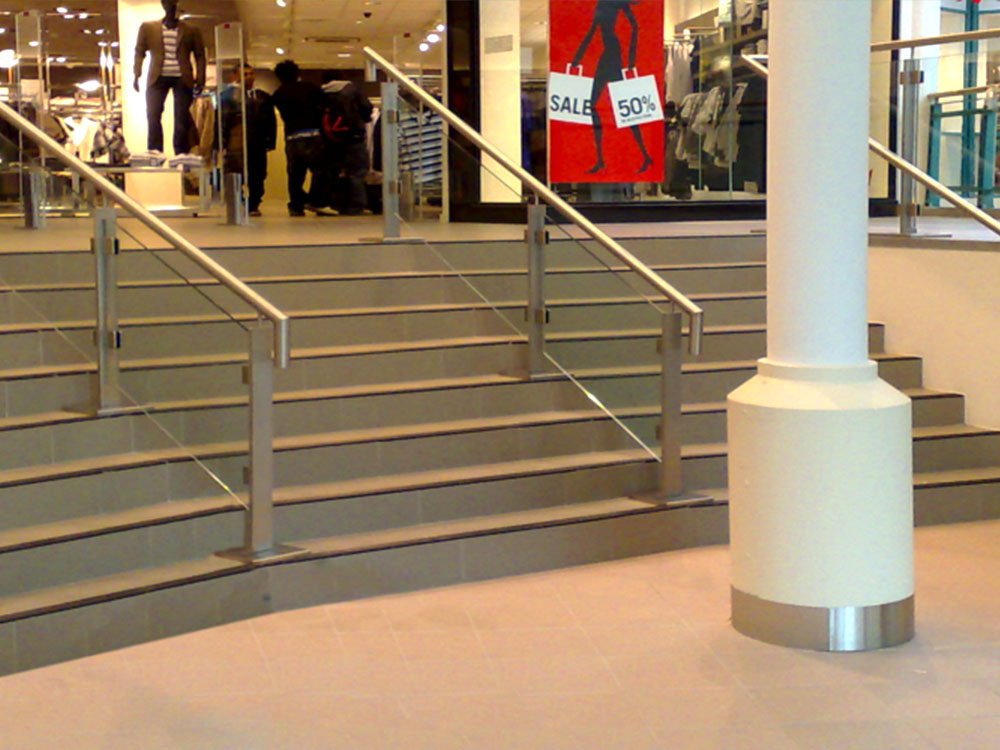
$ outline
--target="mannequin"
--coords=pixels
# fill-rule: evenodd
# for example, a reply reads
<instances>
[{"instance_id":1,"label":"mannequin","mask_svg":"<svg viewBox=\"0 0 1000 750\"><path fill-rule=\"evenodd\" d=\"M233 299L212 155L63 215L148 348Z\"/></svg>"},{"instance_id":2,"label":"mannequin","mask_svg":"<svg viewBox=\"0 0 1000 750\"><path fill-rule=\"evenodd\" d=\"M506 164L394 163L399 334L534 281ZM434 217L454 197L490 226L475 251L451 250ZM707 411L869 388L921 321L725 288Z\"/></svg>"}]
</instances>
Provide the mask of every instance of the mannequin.
<instances>
[{"instance_id":1,"label":"mannequin","mask_svg":"<svg viewBox=\"0 0 1000 750\"><path fill-rule=\"evenodd\" d=\"M167 94L172 91L174 99L174 120L173 145L175 154L180 155L190 150L190 135L194 127L190 112L193 97L205 86L206 66L205 46L200 29L182 22L178 14L179 0L161 0L165 15L162 21L145 22L141 25L136 46L134 70L135 74L134 87L137 92L141 89L139 79L146 53L150 53L150 63L146 84L147 120L147 148L151 151L163 151L163 132L161 120ZM192 68L192 55L196 66Z\"/></svg>"}]
</instances>

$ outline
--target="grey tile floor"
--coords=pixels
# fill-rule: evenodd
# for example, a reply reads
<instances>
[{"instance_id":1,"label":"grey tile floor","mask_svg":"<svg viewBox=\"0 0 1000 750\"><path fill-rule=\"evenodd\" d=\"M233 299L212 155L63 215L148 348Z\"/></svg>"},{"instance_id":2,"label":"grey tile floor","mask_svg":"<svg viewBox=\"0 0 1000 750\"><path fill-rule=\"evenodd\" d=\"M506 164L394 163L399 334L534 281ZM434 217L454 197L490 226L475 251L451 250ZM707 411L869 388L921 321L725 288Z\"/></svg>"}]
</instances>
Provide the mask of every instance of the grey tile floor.
<instances>
[{"instance_id":1,"label":"grey tile floor","mask_svg":"<svg viewBox=\"0 0 1000 750\"><path fill-rule=\"evenodd\" d=\"M200 748L246 750L258 748L484 749L797 748L992 748L1000 745L1000 521L922 528L916 534L918 637L902 647L860 654L830 654L787 650L754 642L734 632L728 622L728 548L708 547L525 576L280 613L11 676L0 679L0 746L7 748Z\"/></svg>"}]
</instances>

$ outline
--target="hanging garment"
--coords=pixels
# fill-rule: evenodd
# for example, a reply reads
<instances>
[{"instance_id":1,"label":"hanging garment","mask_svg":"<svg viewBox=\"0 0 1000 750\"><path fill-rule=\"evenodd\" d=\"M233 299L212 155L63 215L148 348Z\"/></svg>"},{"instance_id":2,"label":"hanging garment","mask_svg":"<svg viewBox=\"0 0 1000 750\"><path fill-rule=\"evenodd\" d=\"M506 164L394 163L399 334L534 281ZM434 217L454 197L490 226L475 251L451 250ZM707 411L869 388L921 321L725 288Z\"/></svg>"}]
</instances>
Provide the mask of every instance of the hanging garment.
<instances>
[{"instance_id":1,"label":"hanging garment","mask_svg":"<svg viewBox=\"0 0 1000 750\"><path fill-rule=\"evenodd\" d=\"M665 76L666 87L665 92L665 102L681 103L687 95L693 92L693 79L691 67L691 57L693 46L685 42L678 42L667 47L666 52L667 61Z\"/></svg>"},{"instance_id":2,"label":"hanging garment","mask_svg":"<svg viewBox=\"0 0 1000 750\"><path fill-rule=\"evenodd\" d=\"M748 83L738 83L734 88L731 98L719 120L717 126L706 136L703 146L704 150L711 156L717 166L726 167L738 159L738 147L737 138L740 118L739 109L748 86Z\"/></svg>"},{"instance_id":3,"label":"hanging garment","mask_svg":"<svg viewBox=\"0 0 1000 750\"><path fill-rule=\"evenodd\" d=\"M194 100L191 106L191 113L197 135L197 141L191 149L191 153L201 156L206 166L211 166L212 158L212 152L216 139L216 114L214 104L210 96L200 96Z\"/></svg>"}]
</instances>

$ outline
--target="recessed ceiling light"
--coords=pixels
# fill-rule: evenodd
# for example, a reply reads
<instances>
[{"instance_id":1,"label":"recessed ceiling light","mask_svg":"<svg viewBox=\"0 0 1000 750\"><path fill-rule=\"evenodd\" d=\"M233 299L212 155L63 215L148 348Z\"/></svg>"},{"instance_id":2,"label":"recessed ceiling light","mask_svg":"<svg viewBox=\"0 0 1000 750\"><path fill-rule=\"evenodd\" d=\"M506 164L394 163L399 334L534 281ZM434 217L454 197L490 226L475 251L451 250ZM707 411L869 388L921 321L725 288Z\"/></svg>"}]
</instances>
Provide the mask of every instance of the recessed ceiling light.
<instances>
[{"instance_id":1,"label":"recessed ceiling light","mask_svg":"<svg viewBox=\"0 0 1000 750\"><path fill-rule=\"evenodd\" d=\"M277 6L283 8L287 6L287 0L275 0Z\"/></svg>"},{"instance_id":2,"label":"recessed ceiling light","mask_svg":"<svg viewBox=\"0 0 1000 750\"><path fill-rule=\"evenodd\" d=\"M2 27L0 27L0 34L6 33L6 28Z\"/></svg>"},{"instance_id":3,"label":"recessed ceiling light","mask_svg":"<svg viewBox=\"0 0 1000 750\"><path fill-rule=\"evenodd\" d=\"M75 18L74 14L67 13L63 15L63 18L67 20L71 20Z\"/></svg>"},{"instance_id":4,"label":"recessed ceiling light","mask_svg":"<svg viewBox=\"0 0 1000 750\"><path fill-rule=\"evenodd\" d=\"M426 42L421 42L418 47L421 52L426 52L430 49L430 45Z\"/></svg>"},{"instance_id":5,"label":"recessed ceiling light","mask_svg":"<svg viewBox=\"0 0 1000 750\"><path fill-rule=\"evenodd\" d=\"M350 53L338 53L337 57L343 58L347 58L351 57Z\"/></svg>"},{"instance_id":6,"label":"recessed ceiling light","mask_svg":"<svg viewBox=\"0 0 1000 750\"><path fill-rule=\"evenodd\" d=\"M439 23L436 27L436 31L439 32L444 32L447 26L443 23Z\"/></svg>"},{"instance_id":7,"label":"recessed ceiling light","mask_svg":"<svg viewBox=\"0 0 1000 750\"><path fill-rule=\"evenodd\" d=\"M96 35L102 35L105 33L105 29L101 28L99 30L98 28L95 32Z\"/></svg>"},{"instance_id":8,"label":"recessed ceiling light","mask_svg":"<svg viewBox=\"0 0 1000 750\"><path fill-rule=\"evenodd\" d=\"M85 20L87 19L89 14L85 12L82 12L78 14L78 18L81 20Z\"/></svg>"},{"instance_id":9,"label":"recessed ceiling light","mask_svg":"<svg viewBox=\"0 0 1000 750\"><path fill-rule=\"evenodd\" d=\"M59 56L54 59L58 63L65 63L68 59L64 56Z\"/></svg>"},{"instance_id":10,"label":"recessed ceiling light","mask_svg":"<svg viewBox=\"0 0 1000 750\"><path fill-rule=\"evenodd\" d=\"M115 48L119 47L119 42L115 41L116 42L112 42L110 46L113 48Z\"/></svg>"},{"instance_id":11,"label":"recessed ceiling light","mask_svg":"<svg viewBox=\"0 0 1000 750\"><path fill-rule=\"evenodd\" d=\"M433 44L439 42L441 38L439 34L433 32L427 35L427 41Z\"/></svg>"},{"instance_id":12,"label":"recessed ceiling light","mask_svg":"<svg viewBox=\"0 0 1000 750\"><path fill-rule=\"evenodd\" d=\"M60 6L55 9L57 13L64 14L68 12L68 8L66 7Z\"/></svg>"},{"instance_id":13,"label":"recessed ceiling light","mask_svg":"<svg viewBox=\"0 0 1000 750\"><path fill-rule=\"evenodd\" d=\"M29 47L38 47L39 45L39 41L37 40L30 40L28 44Z\"/></svg>"},{"instance_id":14,"label":"recessed ceiling light","mask_svg":"<svg viewBox=\"0 0 1000 750\"><path fill-rule=\"evenodd\" d=\"M282 47L275 47L275 52L280 55L284 55L286 50Z\"/></svg>"}]
</instances>

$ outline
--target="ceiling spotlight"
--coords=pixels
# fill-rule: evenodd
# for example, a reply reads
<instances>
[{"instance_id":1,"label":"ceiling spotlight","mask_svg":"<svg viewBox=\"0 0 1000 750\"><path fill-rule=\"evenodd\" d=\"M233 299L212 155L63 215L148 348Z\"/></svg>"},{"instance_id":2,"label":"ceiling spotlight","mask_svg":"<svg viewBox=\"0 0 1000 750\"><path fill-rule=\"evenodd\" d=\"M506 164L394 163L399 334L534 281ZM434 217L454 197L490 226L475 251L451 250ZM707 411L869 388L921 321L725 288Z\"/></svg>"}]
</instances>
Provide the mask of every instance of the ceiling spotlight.
<instances>
[{"instance_id":1,"label":"ceiling spotlight","mask_svg":"<svg viewBox=\"0 0 1000 750\"><path fill-rule=\"evenodd\" d=\"M7 69L12 68L18 63L18 57L14 49L5 49L0 51L0 68L4 68Z\"/></svg>"},{"instance_id":2,"label":"ceiling spotlight","mask_svg":"<svg viewBox=\"0 0 1000 750\"><path fill-rule=\"evenodd\" d=\"M108 46L108 43L104 41L100 41L102 42L98 42L98 46L103 48Z\"/></svg>"},{"instance_id":3,"label":"ceiling spotlight","mask_svg":"<svg viewBox=\"0 0 1000 750\"><path fill-rule=\"evenodd\" d=\"M72 20L76 17L75 16L74 14L67 13L63 15L63 18L67 20Z\"/></svg>"},{"instance_id":4,"label":"ceiling spotlight","mask_svg":"<svg viewBox=\"0 0 1000 750\"><path fill-rule=\"evenodd\" d=\"M421 52L426 52L430 49L430 45L426 42L421 42L418 47Z\"/></svg>"},{"instance_id":5,"label":"ceiling spotlight","mask_svg":"<svg viewBox=\"0 0 1000 750\"><path fill-rule=\"evenodd\" d=\"M444 32L446 28L446 26L444 23L440 23L436 26L435 30L438 32Z\"/></svg>"},{"instance_id":6,"label":"ceiling spotlight","mask_svg":"<svg viewBox=\"0 0 1000 750\"><path fill-rule=\"evenodd\" d=\"M62 64L62 63L66 63L67 59L65 56L59 56L55 58L55 62Z\"/></svg>"},{"instance_id":7,"label":"ceiling spotlight","mask_svg":"<svg viewBox=\"0 0 1000 750\"><path fill-rule=\"evenodd\" d=\"M93 34L93 30L89 29L84 29L83 32L84 34L91 35Z\"/></svg>"},{"instance_id":8,"label":"ceiling spotlight","mask_svg":"<svg viewBox=\"0 0 1000 750\"><path fill-rule=\"evenodd\" d=\"M284 55L285 54L285 50L284 48L279 46L275 48L275 52L280 55Z\"/></svg>"},{"instance_id":9,"label":"ceiling spotlight","mask_svg":"<svg viewBox=\"0 0 1000 750\"><path fill-rule=\"evenodd\" d=\"M80 12L77 17L81 20L85 20L87 19L89 14L85 12Z\"/></svg>"},{"instance_id":10,"label":"ceiling spotlight","mask_svg":"<svg viewBox=\"0 0 1000 750\"><path fill-rule=\"evenodd\" d=\"M439 42L441 38L439 34L433 32L427 35L427 41L433 44Z\"/></svg>"},{"instance_id":11,"label":"ceiling spotlight","mask_svg":"<svg viewBox=\"0 0 1000 750\"><path fill-rule=\"evenodd\" d=\"M283 8L287 6L287 0L275 0L277 6Z\"/></svg>"},{"instance_id":12,"label":"ceiling spotlight","mask_svg":"<svg viewBox=\"0 0 1000 750\"><path fill-rule=\"evenodd\" d=\"M66 7L60 6L55 9L57 13L64 14L68 12L68 8Z\"/></svg>"},{"instance_id":13,"label":"ceiling spotlight","mask_svg":"<svg viewBox=\"0 0 1000 750\"><path fill-rule=\"evenodd\" d=\"M7 29L3 27L0 27L0 34L6 33Z\"/></svg>"},{"instance_id":14,"label":"ceiling spotlight","mask_svg":"<svg viewBox=\"0 0 1000 750\"><path fill-rule=\"evenodd\" d=\"M101 28L99 30L98 28L95 32L96 35L102 35L105 33L105 29Z\"/></svg>"}]
</instances>

